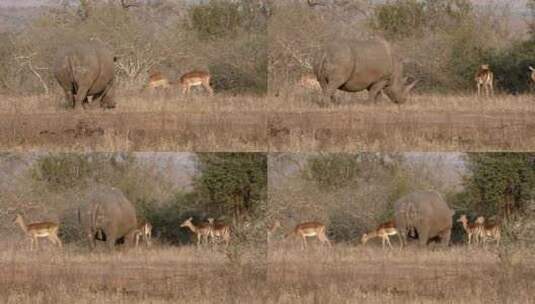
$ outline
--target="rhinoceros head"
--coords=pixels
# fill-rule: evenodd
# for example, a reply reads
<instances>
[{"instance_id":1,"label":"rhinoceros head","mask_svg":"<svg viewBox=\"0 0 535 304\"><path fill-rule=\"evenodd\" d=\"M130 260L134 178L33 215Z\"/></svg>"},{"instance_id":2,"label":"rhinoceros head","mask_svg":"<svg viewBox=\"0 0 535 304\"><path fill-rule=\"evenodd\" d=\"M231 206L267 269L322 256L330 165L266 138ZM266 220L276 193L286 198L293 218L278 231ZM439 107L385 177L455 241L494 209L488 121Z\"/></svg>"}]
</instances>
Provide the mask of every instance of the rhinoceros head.
<instances>
[{"instance_id":1,"label":"rhinoceros head","mask_svg":"<svg viewBox=\"0 0 535 304\"><path fill-rule=\"evenodd\" d=\"M409 84L406 84L407 78L400 79L395 76L391 84L385 88L385 92L392 101L398 104L402 104L406 102L408 98L410 92L417 83L418 79Z\"/></svg>"}]
</instances>

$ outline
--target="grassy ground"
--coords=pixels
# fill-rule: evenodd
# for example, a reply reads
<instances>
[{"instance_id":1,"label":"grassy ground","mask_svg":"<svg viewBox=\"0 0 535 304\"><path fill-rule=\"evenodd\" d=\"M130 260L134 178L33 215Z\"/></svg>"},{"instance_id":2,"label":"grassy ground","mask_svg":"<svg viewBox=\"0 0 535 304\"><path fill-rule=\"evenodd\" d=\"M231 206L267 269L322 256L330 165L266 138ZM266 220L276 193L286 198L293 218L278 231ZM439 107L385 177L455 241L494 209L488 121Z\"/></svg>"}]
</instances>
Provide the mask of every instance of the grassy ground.
<instances>
[{"instance_id":1,"label":"grassy ground","mask_svg":"<svg viewBox=\"0 0 535 304\"><path fill-rule=\"evenodd\" d=\"M13 150L43 149L53 151L122 151L127 150L150 151L292 151L338 151L347 152L359 150L378 151L476 151L505 150L526 151L535 148L535 122L532 118L535 111L534 96L499 96L490 98L467 96L416 95L406 104L399 106L385 100L375 104L365 104L362 94L340 94L341 104L321 107L316 103L318 93L281 94L277 96L233 96L221 94L211 97L201 94L186 98L171 91L152 93L131 93L117 94L118 107L113 110L103 111L98 108L76 114L61 105L61 95L16 97L0 96L0 145Z\"/></svg>"},{"instance_id":2,"label":"grassy ground","mask_svg":"<svg viewBox=\"0 0 535 304\"><path fill-rule=\"evenodd\" d=\"M366 247L358 246L336 245L331 249L321 248L312 242L306 251L275 242L268 255L268 263L250 258L251 263L230 263L223 251L194 248L190 246L173 247L163 246L147 249L117 250L111 253L101 249L89 254L85 248L67 246L63 251L46 245L41 252L30 252L18 242L16 246L3 244L0 254L0 302L5 303L236 303L533 303L535 299L535 255L532 250L517 248L506 250L458 247L419 250L415 248L384 250L372 245Z\"/></svg>"},{"instance_id":3,"label":"grassy ground","mask_svg":"<svg viewBox=\"0 0 535 304\"><path fill-rule=\"evenodd\" d=\"M298 248L290 249L282 246L271 249L269 256L269 288L271 296L279 303L533 303L535 299L535 265L534 252L527 249L515 249L505 253L502 248L502 259L495 249L469 248L462 246L436 250L412 248L385 250L372 246L365 247L357 246L336 245L333 249L314 247L304 252Z\"/></svg>"},{"instance_id":4,"label":"grassy ground","mask_svg":"<svg viewBox=\"0 0 535 304\"><path fill-rule=\"evenodd\" d=\"M197 249L191 246L120 250L110 253L103 250L91 254L84 248L68 246L63 250L44 246L44 250L40 252L31 252L19 247L4 248L0 253L0 303L195 303L261 303L257 297L262 295L262 285L265 281L265 272L261 264L255 265L230 263L225 254L217 250Z\"/></svg>"}]
</instances>

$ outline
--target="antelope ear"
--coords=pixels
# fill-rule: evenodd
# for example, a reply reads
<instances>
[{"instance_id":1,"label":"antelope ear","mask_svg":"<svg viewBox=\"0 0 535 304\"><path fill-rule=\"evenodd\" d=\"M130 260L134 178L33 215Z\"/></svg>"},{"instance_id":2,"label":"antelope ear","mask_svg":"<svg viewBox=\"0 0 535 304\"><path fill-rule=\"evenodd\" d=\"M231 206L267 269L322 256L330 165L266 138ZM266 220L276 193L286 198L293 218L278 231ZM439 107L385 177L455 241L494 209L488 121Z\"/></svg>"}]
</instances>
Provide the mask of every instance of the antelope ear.
<instances>
[{"instance_id":1,"label":"antelope ear","mask_svg":"<svg viewBox=\"0 0 535 304\"><path fill-rule=\"evenodd\" d=\"M405 92L408 93L412 90L415 85L420 81L418 80L416 80L414 81L406 87Z\"/></svg>"},{"instance_id":2,"label":"antelope ear","mask_svg":"<svg viewBox=\"0 0 535 304\"><path fill-rule=\"evenodd\" d=\"M535 67L534 69L532 66L529 66L529 68L531 71L535 71Z\"/></svg>"}]
</instances>

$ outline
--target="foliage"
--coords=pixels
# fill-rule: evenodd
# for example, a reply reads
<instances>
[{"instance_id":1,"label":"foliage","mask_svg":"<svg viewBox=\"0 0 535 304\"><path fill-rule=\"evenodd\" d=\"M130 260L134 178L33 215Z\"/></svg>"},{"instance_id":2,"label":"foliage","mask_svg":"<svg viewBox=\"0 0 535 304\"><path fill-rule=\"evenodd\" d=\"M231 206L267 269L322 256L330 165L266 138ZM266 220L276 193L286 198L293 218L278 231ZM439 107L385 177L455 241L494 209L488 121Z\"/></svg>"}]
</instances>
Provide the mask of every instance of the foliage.
<instances>
[{"instance_id":1,"label":"foliage","mask_svg":"<svg viewBox=\"0 0 535 304\"><path fill-rule=\"evenodd\" d=\"M535 168L534 155L525 153L471 153L466 156L467 168L470 173L466 176L464 184L466 193L462 194L458 197L459 201L464 205L469 207L487 217L497 215L504 217L523 213L529 201L535 197Z\"/></svg>"},{"instance_id":2,"label":"foliage","mask_svg":"<svg viewBox=\"0 0 535 304\"><path fill-rule=\"evenodd\" d=\"M267 158L266 154L258 153L198 153L200 175L196 180L196 189L199 193L202 199L206 200L212 205L220 209L222 214L231 215L237 220L241 219L242 215L246 215L255 208L255 205L266 199L267 170Z\"/></svg>"},{"instance_id":3,"label":"foliage","mask_svg":"<svg viewBox=\"0 0 535 304\"><path fill-rule=\"evenodd\" d=\"M376 7L371 20L373 27L377 30L384 32L387 37L391 39L398 39L416 35L421 35L425 29L433 30L441 30L458 27L468 17L472 10L470 1L464 0L427 0L423 1L413 0L397 0L392 2L389 1Z\"/></svg>"},{"instance_id":4,"label":"foliage","mask_svg":"<svg viewBox=\"0 0 535 304\"><path fill-rule=\"evenodd\" d=\"M242 24L244 20L244 17L240 11L240 4L227 1L215 0L211 0L207 3L192 6L189 10L189 15L191 22L192 29L197 32L200 38L222 38L220 37L235 35L238 29Z\"/></svg>"},{"instance_id":5,"label":"foliage","mask_svg":"<svg viewBox=\"0 0 535 304\"><path fill-rule=\"evenodd\" d=\"M373 18L373 24L375 28L384 32L388 38L400 38L413 35L422 29L425 23L425 17L424 4L416 0L398 0L394 2L387 2L376 7Z\"/></svg>"},{"instance_id":6,"label":"foliage","mask_svg":"<svg viewBox=\"0 0 535 304\"><path fill-rule=\"evenodd\" d=\"M52 190L59 191L81 186L85 185L93 172L87 155L75 154L57 154L42 157L38 159L32 173L33 178L38 181L43 182Z\"/></svg>"},{"instance_id":7,"label":"foliage","mask_svg":"<svg viewBox=\"0 0 535 304\"><path fill-rule=\"evenodd\" d=\"M487 61L491 66L494 72L497 86L506 92L516 94L526 92L530 90L532 85L532 81L530 78L530 70L527 68L531 65L534 65L535 51L535 39L526 41L515 43L508 49L498 52L493 53L489 56Z\"/></svg>"},{"instance_id":8,"label":"foliage","mask_svg":"<svg viewBox=\"0 0 535 304\"><path fill-rule=\"evenodd\" d=\"M179 192L170 200L162 204L153 200L148 200L138 201L138 215L152 224L153 228L153 233L159 242L176 244L181 243L185 243L192 239L192 235L189 230L181 228L180 224L191 216L198 220L206 221L199 213L194 211L195 209L194 205L196 198L196 193L185 193Z\"/></svg>"},{"instance_id":9,"label":"foliage","mask_svg":"<svg viewBox=\"0 0 535 304\"><path fill-rule=\"evenodd\" d=\"M347 154L333 154L324 154L311 158L308 162L305 171L306 173L305 177L317 183L318 187L326 191L330 191L346 187L354 184L359 172L359 164L357 155Z\"/></svg>"}]
</instances>

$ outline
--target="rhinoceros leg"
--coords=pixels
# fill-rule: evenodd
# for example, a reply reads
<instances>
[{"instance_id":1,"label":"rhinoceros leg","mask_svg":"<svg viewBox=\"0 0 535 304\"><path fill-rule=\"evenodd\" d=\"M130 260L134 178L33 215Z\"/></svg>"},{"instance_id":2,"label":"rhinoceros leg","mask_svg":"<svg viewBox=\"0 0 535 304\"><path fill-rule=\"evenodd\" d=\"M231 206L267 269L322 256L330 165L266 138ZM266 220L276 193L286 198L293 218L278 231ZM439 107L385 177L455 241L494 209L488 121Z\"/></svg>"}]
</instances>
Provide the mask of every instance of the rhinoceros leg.
<instances>
[{"instance_id":1,"label":"rhinoceros leg","mask_svg":"<svg viewBox=\"0 0 535 304\"><path fill-rule=\"evenodd\" d=\"M67 102L67 104L74 104L74 95L72 91L73 90L67 89L64 90L65 96L65 98Z\"/></svg>"},{"instance_id":2,"label":"rhinoceros leg","mask_svg":"<svg viewBox=\"0 0 535 304\"><path fill-rule=\"evenodd\" d=\"M89 86L85 85L78 87L74 100L73 107L75 109L79 108L81 106L85 107L85 102L88 101L87 94L89 90Z\"/></svg>"},{"instance_id":3,"label":"rhinoceros leg","mask_svg":"<svg viewBox=\"0 0 535 304\"><path fill-rule=\"evenodd\" d=\"M425 227L421 227L425 229L418 229L419 235L419 245L420 247L424 247L427 245L429 237L429 231Z\"/></svg>"},{"instance_id":4,"label":"rhinoceros leg","mask_svg":"<svg viewBox=\"0 0 535 304\"><path fill-rule=\"evenodd\" d=\"M328 99L330 102L334 103L338 103L340 102L335 99L335 93L346 81L347 80L341 77L330 77L323 87L324 99Z\"/></svg>"},{"instance_id":5,"label":"rhinoceros leg","mask_svg":"<svg viewBox=\"0 0 535 304\"><path fill-rule=\"evenodd\" d=\"M451 229L449 229L442 231L439 235L439 236L441 240L441 245L446 246L448 246L450 241L451 235Z\"/></svg>"},{"instance_id":6,"label":"rhinoceros leg","mask_svg":"<svg viewBox=\"0 0 535 304\"><path fill-rule=\"evenodd\" d=\"M387 83L386 79L381 81L379 81L371 85L368 89L369 93L368 98L368 102L377 102L379 94L380 94L382 90L386 87Z\"/></svg>"}]
</instances>

